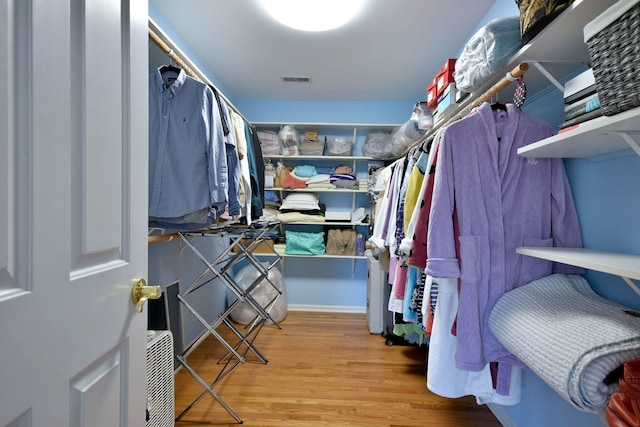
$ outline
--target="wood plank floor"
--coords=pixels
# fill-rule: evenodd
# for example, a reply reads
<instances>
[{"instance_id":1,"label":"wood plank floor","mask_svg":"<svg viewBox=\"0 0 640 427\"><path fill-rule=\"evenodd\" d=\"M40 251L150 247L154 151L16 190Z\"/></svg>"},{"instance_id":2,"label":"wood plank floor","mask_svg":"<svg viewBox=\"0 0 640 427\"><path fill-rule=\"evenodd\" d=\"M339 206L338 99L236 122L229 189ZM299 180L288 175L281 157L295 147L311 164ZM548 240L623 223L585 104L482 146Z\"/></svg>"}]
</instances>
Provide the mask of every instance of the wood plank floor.
<instances>
[{"instance_id":1,"label":"wood plank floor","mask_svg":"<svg viewBox=\"0 0 640 427\"><path fill-rule=\"evenodd\" d=\"M369 334L365 314L289 312L280 329L273 326L265 326L255 340L256 348L269 359L263 365L251 351L247 355L247 360L214 386L213 390L236 412L246 426L284 427L321 426L385 426L492 427L501 425L487 407L477 405L474 398L446 399L433 394L426 388L424 375L426 352L425 348L397 345L387 346L383 337ZM239 425L233 418L210 394L206 395L177 422L176 426ZM208 383L213 382L221 368L217 361L226 351L216 339L209 335L187 358L189 365ZM182 412L204 389L184 368L176 374L176 416ZM226 335L226 327L219 327L219 331Z\"/></svg>"}]
</instances>

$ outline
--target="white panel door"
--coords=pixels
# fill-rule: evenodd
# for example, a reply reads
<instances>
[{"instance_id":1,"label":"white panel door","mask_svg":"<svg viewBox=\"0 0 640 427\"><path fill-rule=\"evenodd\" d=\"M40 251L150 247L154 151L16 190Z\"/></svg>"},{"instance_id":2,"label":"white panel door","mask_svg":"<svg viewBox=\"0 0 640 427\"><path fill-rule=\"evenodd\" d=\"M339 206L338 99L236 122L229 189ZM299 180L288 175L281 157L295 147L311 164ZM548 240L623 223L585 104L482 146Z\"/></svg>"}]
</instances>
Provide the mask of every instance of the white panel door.
<instances>
[{"instance_id":1,"label":"white panel door","mask_svg":"<svg viewBox=\"0 0 640 427\"><path fill-rule=\"evenodd\" d=\"M133 279L147 276L147 20L147 0L7 0L0 2L0 154L0 426L79 427L145 426L145 400L146 313L137 314L130 296Z\"/></svg>"}]
</instances>

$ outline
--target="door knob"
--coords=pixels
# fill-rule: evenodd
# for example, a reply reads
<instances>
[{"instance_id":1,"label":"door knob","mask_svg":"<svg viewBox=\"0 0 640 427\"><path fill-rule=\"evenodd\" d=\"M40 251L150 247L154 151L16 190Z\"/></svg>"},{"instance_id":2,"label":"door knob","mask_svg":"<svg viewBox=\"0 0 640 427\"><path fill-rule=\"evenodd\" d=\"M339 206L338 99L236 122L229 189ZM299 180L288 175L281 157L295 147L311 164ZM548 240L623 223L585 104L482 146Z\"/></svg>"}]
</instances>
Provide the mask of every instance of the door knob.
<instances>
[{"instance_id":1,"label":"door knob","mask_svg":"<svg viewBox=\"0 0 640 427\"><path fill-rule=\"evenodd\" d=\"M136 312L141 313L144 305L147 300L151 299L155 300L160 298L162 294L162 288L159 286L147 286L144 278L139 278L134 280L134 284L132 288L132 300L136 307Z\"/></svg>"}]
</instances>

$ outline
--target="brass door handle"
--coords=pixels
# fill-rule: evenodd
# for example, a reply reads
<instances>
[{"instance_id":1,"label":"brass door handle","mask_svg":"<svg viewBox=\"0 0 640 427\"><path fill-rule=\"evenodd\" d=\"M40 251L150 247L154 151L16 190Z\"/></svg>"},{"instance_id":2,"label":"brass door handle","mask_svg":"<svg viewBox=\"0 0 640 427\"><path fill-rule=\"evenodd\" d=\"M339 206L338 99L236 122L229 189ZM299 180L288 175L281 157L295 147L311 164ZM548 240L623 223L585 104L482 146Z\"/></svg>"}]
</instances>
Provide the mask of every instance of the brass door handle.
<instances>
[{"instance_id":1,"label":"brass door handle","mask_svg":"<svg viewBox=\"0 0 640 427\"><path fill-rule=\"evenodd\" d=\"M139 278L134 280L134 284L132 288L132 294L131 294L133 303L136 305L136 313L142 313L144 304L147 300L151 299L155 300L160 298L162 294L162 288L159 286L147 286L144 278Z\"/></svg>"}]
</instances>

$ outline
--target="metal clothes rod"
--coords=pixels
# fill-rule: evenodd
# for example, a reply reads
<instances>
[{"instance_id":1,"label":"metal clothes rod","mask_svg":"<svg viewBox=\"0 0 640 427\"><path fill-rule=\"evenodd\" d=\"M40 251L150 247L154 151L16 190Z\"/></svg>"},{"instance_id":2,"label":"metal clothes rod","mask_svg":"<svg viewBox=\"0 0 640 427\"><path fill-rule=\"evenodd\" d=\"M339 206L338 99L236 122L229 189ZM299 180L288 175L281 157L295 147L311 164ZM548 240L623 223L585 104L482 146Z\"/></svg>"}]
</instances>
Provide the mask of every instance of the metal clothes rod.
<instances>
[{"instance_id":1,"label":"metal clothes rod","mask_svg":"<svg viewBox=\"0 0 640 427\"><path fill-rule=\"evenodd\" d=\"M186 74L203 82L212 88L225 101L227 105L243 118L247 124L252 124L244 116L229 100L197 67L161 29L150 17L148 33L150 39L184 70Z\"/></svg>"}]
</instances>

